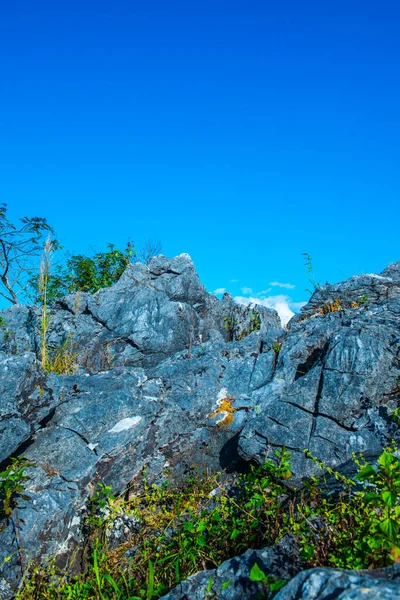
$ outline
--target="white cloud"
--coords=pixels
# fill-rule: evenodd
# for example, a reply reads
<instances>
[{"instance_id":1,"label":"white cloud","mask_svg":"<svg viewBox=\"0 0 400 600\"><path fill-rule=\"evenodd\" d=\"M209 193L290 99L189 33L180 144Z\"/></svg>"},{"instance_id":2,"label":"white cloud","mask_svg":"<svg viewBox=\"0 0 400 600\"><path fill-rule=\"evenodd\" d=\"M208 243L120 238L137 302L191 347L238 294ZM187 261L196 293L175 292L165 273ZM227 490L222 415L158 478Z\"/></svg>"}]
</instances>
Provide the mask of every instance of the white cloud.
<instances>
[{"instance_id":1,"label":"white cloud","mask_svg":"<svg viewBox=\"0 0 400 600\"><path fill-rule=\"evenodd\" d=\"M253 294L253 292L252 288L246 287L242 287L241 290L243 294Z\"/></svg>"},{"instance_id":2,"label":"white cloud","mask_svg":"<svg viewBox=\"0 0 400 600\"><path fill-rule=\"evenodd\" d=\"M269 285L275 287L279 287L287 289L293 289L295 288L295 284L276 282L278 281L274 281L269 283Z\"/></svg>"},{"instance_id":3,"label":"white cloud","mask_svg":"<svg viewBox=\"0 0 400 600\"><path fill-rule=\"evenodd\" d=\"M307 303L301 302L293 303L289 296L281 294L281 295L272 296L261 299L253 296L248 297L240 296L234 297L234 301L240 304L246 305L250 304L256 304L264 306L267 308L271 308L277 311L283 325L284 325L292 318L295 313L292 309L297 310Z\"/></svg>"},{"instance_id":4,"label":"white cloud","mask_svg":"<svg viewBox=\"0 0 400 600\"><path fill-rule=\"evenodd\" d=\"M236 279L232 279L231 278L230 283L236 283L239 281Z\"/></svg>"},{"instance_id":5,"label":"white cloud","mask_svg":"<svg viewBox=\"0 0 400 600\"><path fill-rule=\"evenodd\" d=\"M220 295L225 293L226 292L226 288L220 287L222 288L218 288L213 291L214 294L216 295Z\"/></svg>"}]
</instances>

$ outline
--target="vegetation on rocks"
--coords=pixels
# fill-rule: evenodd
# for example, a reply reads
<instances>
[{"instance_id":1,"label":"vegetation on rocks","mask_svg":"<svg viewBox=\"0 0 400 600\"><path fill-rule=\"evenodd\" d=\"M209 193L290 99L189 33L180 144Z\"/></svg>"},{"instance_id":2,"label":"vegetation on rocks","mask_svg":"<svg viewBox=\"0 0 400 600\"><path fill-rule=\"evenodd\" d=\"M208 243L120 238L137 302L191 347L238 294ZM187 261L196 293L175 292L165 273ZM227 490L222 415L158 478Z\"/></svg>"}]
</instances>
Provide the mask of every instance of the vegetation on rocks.
<instances>
[{"instance_id":1,"label":"vegetation on rocks","mask_svg":"<svg viewBox=\"0 0 400 600\"><path fill-rule=\"evenodd\" d=\"M328 567L372 570L399 562L400 488L399 456L395 441L383 451L393 437L396 441L399 397L399 300L400 264L390 265L380 276L362 275L337 285L319 287L302 313L306 319L294 318L287 332L280 329L277 314L263 307L235 309L230 297L219 300L204 290L188 256L154 258L149 265L129 265L129 275L99 294L68 295L60 302L48 305L49 267L43 262L40 307L13 307L1 313L1 461L0 598L26 600L113 600L155 600L168 592L168 600L254 599L258 590L267 596L305 567ZM283 552L283 564L293 566L292 552L300 562L291 570L279 571L279 555L289 539L289 549ZM248 591L236 590L244 576ZM29 463L15 463L13 459L25 455ZM196 463L200 470L184 480ZM11 330L12 345L4 333ZM239 573L226 564L239 565ZM348 466L353 454L354 471Z\"/></svg>"},{"instance_id":2,"label":"vegetation on rocks","mask_svg":"<svg viewBox=\"0 0 400 600\"><path fill-rule=\"evenodd\" d=\"M86 519L88 542L84 552L85 573L76 578L58 572L54 564L45 569L33 567L18 596L18 600L66 600L82 598L105 600L149 600L159 598L180 581L199 570L212 568L248 549L272 545L288 534L292 535L299 547L304 567L327 566L348 569L367 569L387 566L399 560L400 550L397 540L400 522L400 463L397 448L393 445L384 451L374 466L360 456L354 458L358 473L352 480L328 468L326 477L319 481L313 477L299 490L288 487L286 482L291 479L290 452L275 450L275 458L230 481L221 475L193 476L180 488L173 488L166 479L163 485L147 485L145 472L139 489L130 488L116 498L110 487L101 484L91 500ZM273 573L262 573L256 566L250 575L273 585L266 587L271 591L279 589L283 583L276 580ZM340 489L334 495L327 493L326 480L330 475L340 482ZM6 488L7 474L2 473L2 490ZM319 461L307 452L309 460Z\"/></svg>"},{"instance_id":3,"label":"vegetation on rocks","mask_svg":"<svg viewBox=\"0 0 400 600\"><path fill-rule=\"evenodd\" d=\"M105 287L109 287L118 281L124 271L135 255L134 246L129 242L124 250L118 249L115 245L111 243L107 245L107 251L95 253L92 257L81 254L68 256L64 264L56 266L53 273L49 273L47 284L47 295L49 302L71 293L78 291L93 293ZM31 278L31 285L34 290L35 279Z\"/></svg>"},{"instance_id":4,"label":"vegetation on rocks","mask_svg":"<svg viewBox=\"0 0 400 600\"><path fill-rule=\"evenodd\" d=\"M0 207L0 295L13 305L23 301L41 302L42 294L40 287L41 273L37 271L44 246L46 254L46 243L51 243L52 251L63 249L55 238L51 239L47 236L54 236L54 230L45 217L22 217L18 223L12 223L7 216L7 204L1 202ZM92 255L78 254L67 254L47 275L47 301L50 302L67 294L79 291L92 293L116 283L128 265L132 262L138 261L147 262L162 251L160 242L148 239L138 252L129 240L122 251L115 244L109 243L106 251L97 252Z\"/></svg>"}]
</instances>

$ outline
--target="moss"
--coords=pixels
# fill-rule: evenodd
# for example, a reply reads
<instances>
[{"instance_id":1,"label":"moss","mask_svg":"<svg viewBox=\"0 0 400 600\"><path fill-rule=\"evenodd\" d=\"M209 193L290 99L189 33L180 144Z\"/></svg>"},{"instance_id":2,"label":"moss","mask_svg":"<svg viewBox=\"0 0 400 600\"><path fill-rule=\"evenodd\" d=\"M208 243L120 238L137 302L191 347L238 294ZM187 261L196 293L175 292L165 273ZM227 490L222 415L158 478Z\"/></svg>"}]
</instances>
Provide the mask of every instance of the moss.
<instances>
[{"instance_id":1,"label":"moss","mask_svg":"<svg viewBox=\"0 0 400 600\"><path fill-rule=\"evenodd\" d=\"M319 310L321 313L325 315L332 312L336 312L344 309L339 298L337 298L332 302L328 302L323 305Z\"/></svg>"},{"instance_id":2,"label":"moss","mask_svg":"<svg viewBox=\"0 0 400 600\"><path fill-rule=\"evenodd\" d=\"M234 413L237 409L234 408L232 404L233 398L227 396L217 400L217 408L210 416L210 418L215 418L220 417L216 424L220 427L226 427L232 424L234 420Z\"/></svg>"}]
</instances>

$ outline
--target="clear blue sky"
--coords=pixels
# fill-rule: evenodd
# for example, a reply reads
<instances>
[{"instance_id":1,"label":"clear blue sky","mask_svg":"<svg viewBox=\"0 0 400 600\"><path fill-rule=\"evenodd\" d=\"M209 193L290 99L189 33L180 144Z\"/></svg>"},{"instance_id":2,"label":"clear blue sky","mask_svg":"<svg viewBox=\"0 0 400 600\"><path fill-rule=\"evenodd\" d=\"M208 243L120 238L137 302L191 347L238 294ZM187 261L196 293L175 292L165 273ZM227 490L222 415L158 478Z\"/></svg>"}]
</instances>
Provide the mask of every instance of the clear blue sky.
<instances>
[{"instance_id":1,"label":"clear blue sky","mask_svg":"<svg viewBox=\"0 0 400 600\"><path fill-rule=\"evenodd\" d=\"M139 2L134 0L50 2L23 0L2 3L0 26L0 166L1 200L8 203L12 217L25 214L46 216L67 248L78 253L93 246L100 251L109 240L122 245L129 236L140 245L148 236L162 240L164 254L190 253L208 290L226 288L235 295L288 294L295 303L308 298L301 252L312 254L317 277L333 282L362 271L379 273L389 261L399 260L400 150L400 4L396 1L263 1ZM270 282L291 283L294 289L271 287Z\"/></svg>"}]
</instances>

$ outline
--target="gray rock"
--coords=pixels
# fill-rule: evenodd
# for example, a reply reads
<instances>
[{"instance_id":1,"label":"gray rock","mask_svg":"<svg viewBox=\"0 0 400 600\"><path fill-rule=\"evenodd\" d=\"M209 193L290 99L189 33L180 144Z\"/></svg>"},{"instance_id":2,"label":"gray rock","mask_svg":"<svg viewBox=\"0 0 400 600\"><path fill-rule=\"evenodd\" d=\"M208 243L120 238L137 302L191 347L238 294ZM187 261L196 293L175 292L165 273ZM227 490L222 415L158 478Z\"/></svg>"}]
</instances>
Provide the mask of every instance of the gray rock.
<instances>
[{"instance_id":1,"label":"gray rock","mask_svg":"<svg viewBox=\"0 0 400 600\"><path fill-rule=\"evenodd\" d=\"M369 574L365 572L357 572L318 568L305 571L299 574L293 579L275 596L275 600L396 600L400 600L400 570L397 566Z\"/></svg>"},{"instance_id":2,"label":"gray rock","mask_svg":"<svg viewBox=\"0 0 400 600\"><path fill-rule=\"evenodd\" d=\"M259 414L246 422L239 441L239 452L245 460L264 461L274 448L285 446L293 453L293 469L297 482L303 477L318 474L319 468L302 454L305 447L331 467L339 467L350 459L353 452L379 453L392 437L398 435L389 413L396 407L399 395L396 391L400 372L400 285L396 264L389 267L382 276L367 275L352 278L344 283L322 288L315 293L300 315L293 318L289 325L289 331L283 338L273 377L251 395L259 407ZM338 297L342 309L324 314L328 302L335 302ZM397 275L389 278L388 273Z\"/></svg>"},{"instance_id":3,"label":"gray rock","mask_svg":"<svg viewBox=\"0 0 400 600\"><path fill-rule=\"evenodd\" d=\"M293 540L289 537L284 539L274 547L268 547L261 550L250 550L239 556L226 561L216 569L199 572L181 583L165 596L161 600L206 600L210 599L233 600L252 600L259 597L266 598L270 597L267 586L260 582L252 581L250 574L252 567L256 564L266 576L270 576L272 580L289 580L300 568L299 559L293 547Z\"/></svg>"},{"instance_id":4,"label":"gray rock","mask_svg":"<svg viewBox=\"0 0 400 600\"><path fill-rule=\"evenodd\" d=\"M45 375L34 354L28 352L19 357L0 353L0 462L12 454L23 443L29 439L40 426L41 422L46 419L60 402L61 382L55 375Z\"/></svg>"},{"instance_id":5,"label":"gray rock","mask_svg":"<svg viewBox=\"0 0 400 600\"><path fill-rule=\"evenodd\" d=\"M14 517L0 530L0 564L5 578L0 588L15 587L28 560L44 561L56 555L62 565L82 541L82 515L88 499L100 479L120 493L137 477L146 464L148 481L162 482L166 468L177 483L186 478L194 464L209 471L241 469L245 461L261 462L284 444L293 454L294 483L320 470L303 455L305 447L333 468L347 465L353 451L364 451L373 457L397 433L389 414L399 400L398 384L400 357L400 262L388 266L381 276L365 275L317 291L299 316L295 316L284 333L276 312L259 307L237 307L227 295L221 302L205 291L187 254L171 259L159 256L146 265L131 265L115 286L92 294L69 295L50 307L49 347L60 348L66 341L72 344L78 365L76 375L44 374L38 361L40 308L14 307L2 312L3 324L0 328L0 459L23 453L34 462L27 488L30 500L20 501ZM338 297L341 310L332 309Z\"/></svg>"},{"instance_id":6,"label":"gray rock","mask_svg":"<svg viewBox=\"0 0 400 600\"><path fill-rule=\"evenodd\" d=\"M210 342L193 348L189 359L185 350L151 368L143 369L130 369L119 367L93 375L80 374L55 378L62 383L59 402L50 418L31 435L24 455L36 465L29 472L31 478L26 487L30 500L19 503L18 514L23 522L18 539L14 534L16 523L12 519L0 533L0 565L7 556L13 557L7 564L7 580L15 586L20 575L21 554L24 565L31 559L44 561L56 555L61 565L81 541L81 514L89 496L101 479L119 493L140 475L141 470L146 464L148 481L162 481L167 468L177 483L186 478L194 465L203 465L204 469L216 471L222 467L233 468L239 458L231 441L239 432L249 412L255 411L249 396L254 361L265 335L255 332L238 343L233 353L227 342ZM222 423L225 413L219 411L218 399L224 399L232 405L232 422ZM45 535L38 535L38 528L44 531Z\"/></svg>"}]
</instances>

